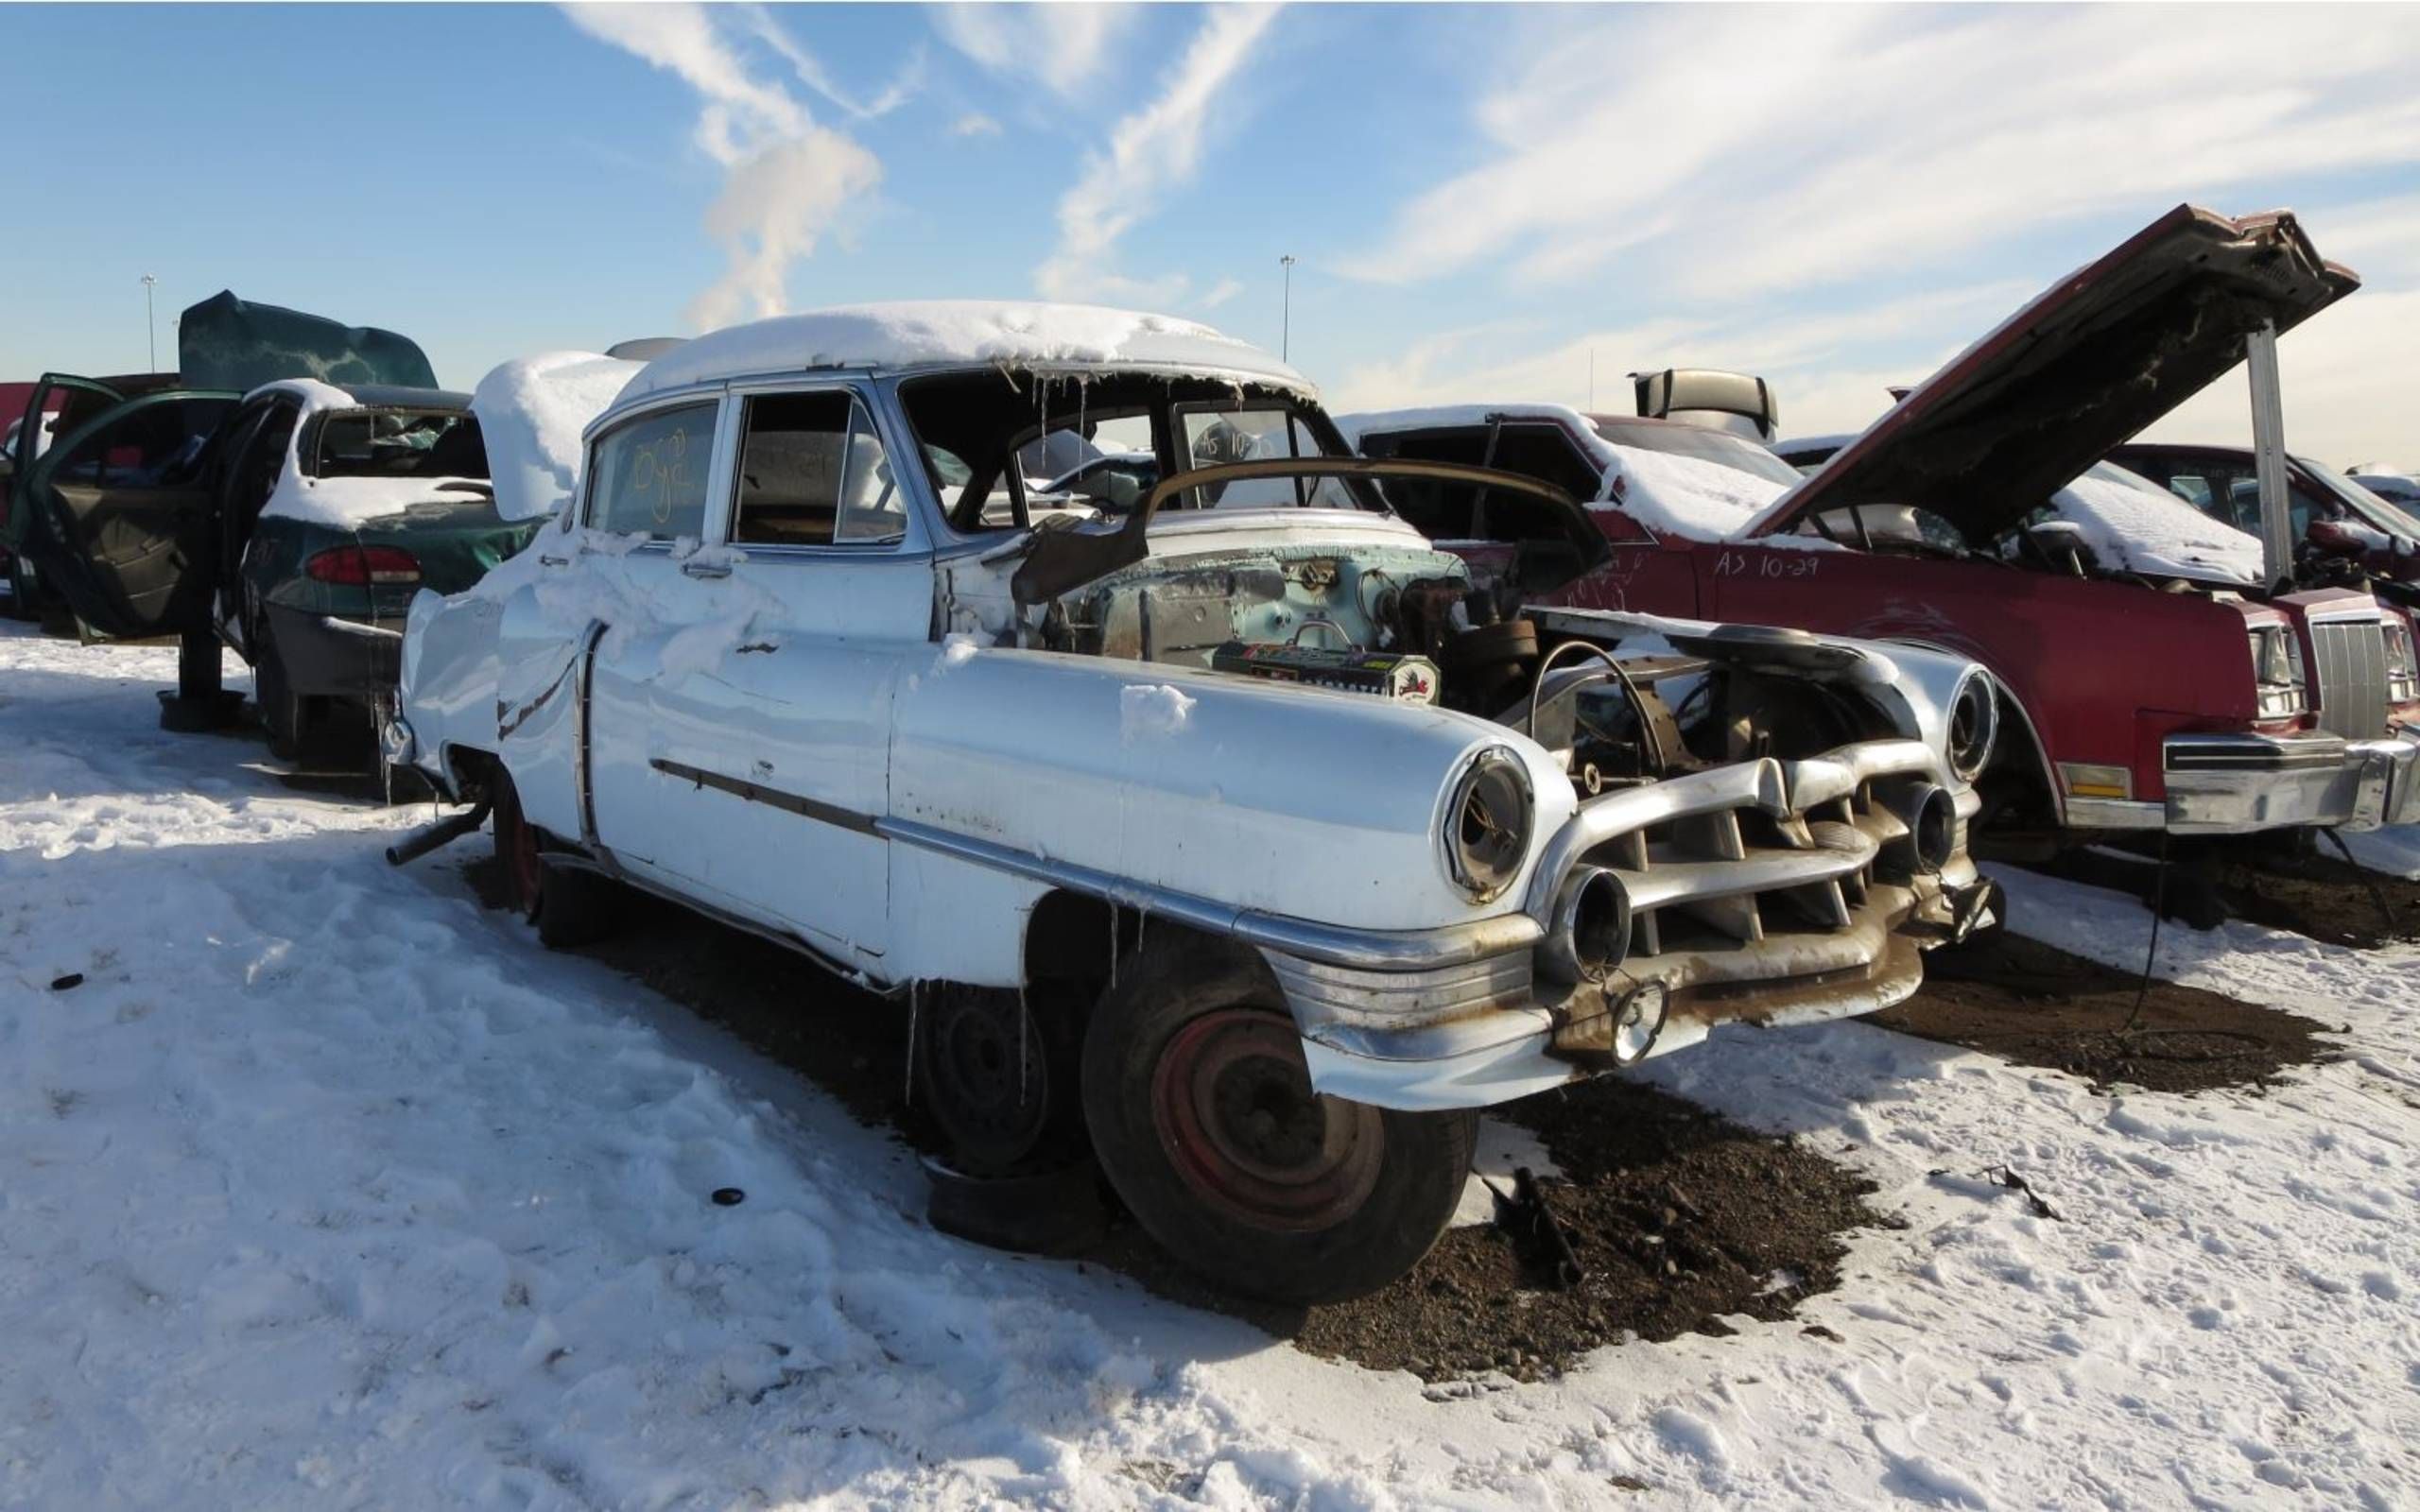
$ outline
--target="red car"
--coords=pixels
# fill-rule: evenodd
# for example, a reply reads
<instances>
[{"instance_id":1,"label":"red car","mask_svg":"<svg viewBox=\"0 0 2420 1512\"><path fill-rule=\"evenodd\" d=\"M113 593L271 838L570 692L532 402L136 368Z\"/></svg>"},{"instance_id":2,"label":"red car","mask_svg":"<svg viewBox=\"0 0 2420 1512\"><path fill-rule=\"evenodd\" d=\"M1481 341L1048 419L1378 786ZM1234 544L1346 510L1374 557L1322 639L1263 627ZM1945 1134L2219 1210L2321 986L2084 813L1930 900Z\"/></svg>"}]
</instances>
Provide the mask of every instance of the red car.
<instances>
[{"instance_id":1,"label":"red car","mask_svg":"<svg viewBox=\"0 0 2420 1512\"><path fill-rule=\"evenodd\" d=\"M1510 406L1342 417L1366 455L1488 462L1552 481L1586 501L1611 549L1584 576L1541 595L1547 602L1753 623L1922 644L1979 659L2001 679L1998 739L1983 820L2002 851L2042 850L2109 831L2234 833L2303 824L2367 828L2419 819L2420 685L2409 619L2358 589L2280 593L2133 570L2066 522L2044 520L2044 502L2125 440L2240 362L2264 324L2283 332L2359 286L2351 272L2322 261L2290 215L2235 220L2182 206L2039 297L1920 387L1807 479L1744 437L1677 421ZM1545 585L1571 546L1466 490L1397 496L1398 507L1431 534Z\"/></svg>"}]
</instances>

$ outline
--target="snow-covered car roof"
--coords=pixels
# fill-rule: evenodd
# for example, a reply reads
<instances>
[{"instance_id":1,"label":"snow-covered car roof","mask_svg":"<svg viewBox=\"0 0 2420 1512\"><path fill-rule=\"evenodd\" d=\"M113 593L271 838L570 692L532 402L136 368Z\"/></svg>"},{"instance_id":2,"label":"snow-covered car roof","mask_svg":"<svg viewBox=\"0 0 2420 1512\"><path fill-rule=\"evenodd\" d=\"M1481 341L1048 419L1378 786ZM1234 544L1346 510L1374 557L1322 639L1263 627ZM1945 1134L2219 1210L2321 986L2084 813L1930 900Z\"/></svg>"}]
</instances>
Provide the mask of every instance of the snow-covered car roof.
<instances>
[{"instance_id":1,"label":"snow-covered car roof","mask_svg":"<svg viewBox=\"0 0 2420 1512\"><path fill-rule=\"evenodd\" d=\"M618 397L646 364L595 352L568 351L544 353L501 364L480 380L469 406L481 424L499 516L510 521L549 516L573 493L581 461L583 431Z\"/></svg>"},{"instance_id":2,"label":"snow-covered car roof","mask_svg":"<svg viewBox=\"0 0 2420 1512\"><path fill-rule=\"evenodd\" d=\"M1280 359L1206 326L1171 317L1094 306L1035 302L930 301L841 306L757 321L703 335L655 359L631 379L616 404L697 384L815 369L897 370L930 367L994 365L1093 374L1123 369L1163 369L1221 375L1313 393L1313 386Z\"/></svg>"},{"instance_id":3,"label":"snow-covered car roof","mask_svg":"<svg viewBox=\"0 0 2420 1512\"><path fill-rule=\"evenodd\" d=\"M1481 426L1495 419L1557 421L1568 432L1603 481L1589 507L1619 509L1656 533L1706 541L1730 540L1789 489L1788 484L1705 458L1621 444L1605 437L1594 417L1563 404L1525 402L1507 404L1471 404L1347 414L1334 418L1349 444L1359 450L1365 437L1397 432ZM1761 445L1732 431L1678 421L1606 416L1605 422L1622 428L1672 427L1688 436L1720 437L1752 450ZM1827 549L1831 543L1811 539L1782 543Z\"/></svg>"},{"instance_id":4,"label":"snow-covered car roof","mask_svg":"<svg viewBox=\"0 0 2420 1512\"><path fill-rule=\"evenodd\" d=\"M469 409L472 396L458 391L383 385L337 386L310 378L287 378L263 384L246 395L247 400L277 392L300 399L303 417L336 409L372 408Z\"/></svg>"}]
</instances>

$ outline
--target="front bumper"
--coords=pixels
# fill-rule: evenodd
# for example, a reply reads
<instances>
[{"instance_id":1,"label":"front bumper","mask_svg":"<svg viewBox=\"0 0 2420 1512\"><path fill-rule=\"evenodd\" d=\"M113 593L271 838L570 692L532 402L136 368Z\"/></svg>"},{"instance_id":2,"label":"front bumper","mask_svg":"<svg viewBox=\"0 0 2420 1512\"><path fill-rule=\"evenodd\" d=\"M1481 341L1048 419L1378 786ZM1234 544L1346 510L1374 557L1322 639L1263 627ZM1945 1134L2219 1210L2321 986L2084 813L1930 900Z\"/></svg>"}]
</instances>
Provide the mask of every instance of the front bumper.
<instances>
[{"instance_id":1,"label":"front bumper","mask_svg":"<svg viewBox=\"0 0 2420 1512\"><path fill-rule=\"evenodd\" d=\"M399 679L404 617L359 619L271 604L266 610L270 633L294 692L307 696L335 696L372 706L391 696Z\"/></svg>"},{"instance_id":2,"label":"front bumper","mask_svg":"<svg viewBox=\"0 0 2420 1512\"><path fill-rule=\"evenodd\" d=\"M2420 820L2420 732L2406 729L2380 739L2349 740L2325 732L2271 735L2240 733L2174 735L2165 744L2166 827L2178 833L2237 833L2293 826L2333 827L2360 831Z\"/></svg>"},{"instance_id":3,"label":"front bumper","mask_svg":"<svg viewBox=\"0 0 2420 1512\"><path fill-rule=\"evenodd\" d=\"M1487 1106L1692 1045L1725 1022L1778 1026L1873 1013L1907 998L1921 983L1920 952L1991 920L1996 890L1978 877L1962 841L1978 803L1970 788L1956 792L1959 845L1926 866L1904 815L1932 789L1938 765L1924 746L1901 742L1850 747L1812 761L1742 763L1593 799L1546 848L1527 912L1534 945L1424 964L1323 960L1259 942L1302 1030L1312 1084L1321 1092L1384 1107L1422 1111ZM1634 910L1631 952L1599 980L1556 980L1551 902L1576 868L1600 866L1615 872Z\"/></svg>"}]
</instances>

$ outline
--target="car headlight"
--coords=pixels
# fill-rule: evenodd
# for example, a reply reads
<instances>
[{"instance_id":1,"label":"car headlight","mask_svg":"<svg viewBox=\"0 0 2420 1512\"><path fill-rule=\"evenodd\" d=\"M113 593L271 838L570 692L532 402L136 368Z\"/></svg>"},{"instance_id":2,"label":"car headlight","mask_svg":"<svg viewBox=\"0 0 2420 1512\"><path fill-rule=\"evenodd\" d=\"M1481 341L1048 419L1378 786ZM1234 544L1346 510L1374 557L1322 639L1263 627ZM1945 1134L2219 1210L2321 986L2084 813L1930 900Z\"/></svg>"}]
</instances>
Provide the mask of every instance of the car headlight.
<instances>
[{"instance_id":1,"label":"car headlight","mask_svg":"<svg viewBox=\"0 0 2420 1512\"><path fill-rule=\"evenodd\" d=\"M2381 627L2384 645L2388 702L2399 704L2420 699L2420 657L2415 657L2413 634L2410 622L2398 613L2390 611L2382 617Z\"/></svg>"},{"instance_id":2,"label":"car headlight","mask_svg":"<svg viewBox=\"0 0 2420 1512\"><path fill-rule=\"evenodd\" d=\"M1946 753L1955 774L1970 782L1979 777L1991 756L1996 735L1997 699L1991 675L1979 668L1970 671L1961 682L1951 701L1947 730Z\"/></svg>"},{"instance_id":3,"label":"car headlight","mask_svg":"<svg viewBox=\"0 0 2420 1512\"><path fill-rule=\"evenodd\" d=\"M1448 877L1477 902L1491 902L1512 885L1527 858L1534 822L1533 797L1527 767L1512 749L1499 746L1483 748L1465 766L1448 795L1443 816L1442 848Z\"/></svg>"},{"instance_id":4,"label":"car headlight","mask_svg":"<svg viewBox=\"0 0 2420 1512\"><path fill-rule=\"evenodd\" d=\"M2298 637L2290 625L2266 625L2251 627L2248 641L2256 681L2257 717L2264 720L2292 718L2308 712L2303 664Z\"/></svg>"}]
</instances>

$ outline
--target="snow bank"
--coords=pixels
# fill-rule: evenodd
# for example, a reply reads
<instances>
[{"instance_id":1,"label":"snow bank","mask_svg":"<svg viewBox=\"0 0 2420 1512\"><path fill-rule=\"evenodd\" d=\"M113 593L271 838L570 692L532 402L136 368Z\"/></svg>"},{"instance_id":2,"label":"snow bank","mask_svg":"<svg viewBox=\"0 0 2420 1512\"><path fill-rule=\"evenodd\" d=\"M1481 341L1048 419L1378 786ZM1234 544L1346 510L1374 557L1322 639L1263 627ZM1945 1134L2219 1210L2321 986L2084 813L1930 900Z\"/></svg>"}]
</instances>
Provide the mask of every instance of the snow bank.
<instances>
[{"instance_id":1,"label":"snow bank","mask_svg":"<svg viewBox=\"0 0 2420 1512\"><path fill-rule=\"evenodd\" d=\"M903 367L931 364L999 364L1082 370L1134 365L1161 366L1234 375L1309 392L1312 387L1298 372L1264 352L1187 319L1101 307L1029 302L936 301L843 306L757 321L701 335L649 364L621 390L625 400L705 380L811 369Z\"/></svg>"},{"instance_id":2,"label":"snow bank","mask_svg":"<svg viewBox=\"0 0 2420 1512\"><path fill-rule=\"evenodd\" d=\"M2264 553L2258 539L2201 513L2165 490L2146 483L2128 482L2116 469L2097 470L2077 478L2054 496L2050 506L2057 517L2077 524L2086 543L2105 567L2152 576L2172 576L2241 585L2259 583Z\"/></svg>"},{"instance_id":3,"label":"snow bank","mask_svg":"<svg viewBox=\"0 0 2420 1512\"><path fill-rule=\"evenodd\" d=\"M582 455L581 436L587 425L609 406L644 365L590 352L556 352L507 362L481 378L470 406L480 421L500 516L510 521L553 514L574 490Z\"/></svg>"}]
</instances>

